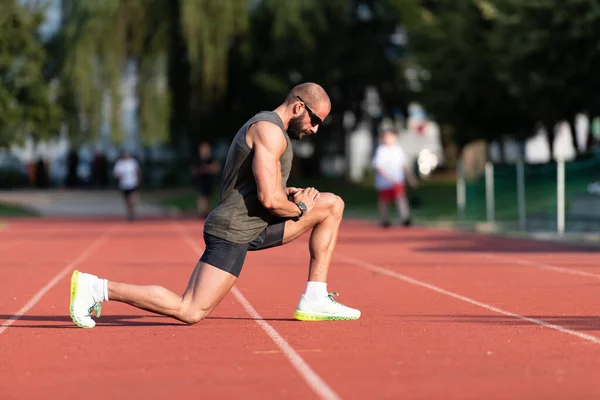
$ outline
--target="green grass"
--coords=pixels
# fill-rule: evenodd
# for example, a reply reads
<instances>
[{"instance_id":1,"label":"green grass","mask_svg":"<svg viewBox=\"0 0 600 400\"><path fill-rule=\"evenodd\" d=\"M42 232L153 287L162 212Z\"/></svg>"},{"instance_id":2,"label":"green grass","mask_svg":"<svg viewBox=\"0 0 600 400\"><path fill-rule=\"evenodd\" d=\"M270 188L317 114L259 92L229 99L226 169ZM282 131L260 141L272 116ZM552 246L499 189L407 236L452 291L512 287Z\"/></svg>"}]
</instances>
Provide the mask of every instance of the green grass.
<instances>
[{"instance_id":1,"label":"green grass","mask_svg":"<svg viewBox=\"0 0 600 400\"><path fill-rule=\"evenodd\" d=\"M418 189L408 188L408 194L411 205L411 211L415 221L430 222L440 222L457 221L456 194L455 177L451 176L438 176L431 179L421 181ZM353 184L341 180L323 179L289 181L289 186L304 187L312 186L323 192L332 192L342 197L346 203L345 216L351 218L378 219L377 202L377 194L371 183ZM528 218L536 218L553 219L556 214L556 184L551 173L536 174L529 176L526 188L526 210ZM518 217L518 206L516 194L516 183L510 174L503 176L496 176L495 197L495 221L500 222L516 221ZM485 182L481 179L467 184L467 206L464 222L486 221L487 216L485 193ZM195 208L195 193L191 191L165 197L159 202L165 205L173 206L185 212L193 212ZM590 180L589 176L570 176L567 182L567 206L570 197L585 191L585 186ZM213 207L217 201L216 196L212 199ZM391 209L393 217L396 211Z\"/></svg>"},{"instance_id":2,"label":"green grass","mask_svg":"<svg viewBox=\"0 0 600 400\"><path fill-rule=\"evenodd\" d=\"M186 212L192 212L196 210L196 198L194 193L190 191L190 193L174 195L160 200L159 203L164 206L175 207L180 210ZM216 203L216 198L214 198L212 203Z\"/></svg>"},{"instance_id":3,"label":"green grass","mask_svg":"<svg viewBox=\"0 0 600 400\"><path fill-rule=\"evenodd\" d=\"M466 194L467 200L465 215L458 219L456 203L456 180L452 172L445 175L438 174L428 180L422 180L418 189L408 189L412 215L418 223L470 224L487 220L485 178L467 182ZM340 179L329 179L325 178L296 180L292 179L288 182L288 186L305 187L312 186L321 191L333 192L341 196L346 203L345 216L351 218L378 219L377 195L372 183L372 177L368 176L363 184L353 184ZM556 164L551 164L527 165L525 170L526 200L526 213L528 221L556 221L557 206L556 187ZM519 216L518 210L516 176L515 166L496 166L494 170L495 194L495 221L500 223L517 221ZM586 188L589 183L600 179L600 159L592 158L566 163L566 204L568 213L570 200L586 192ZM163 198L160 203L176 207L183 211L193 212L195 208L195 196L192 190ZM397 216L394 209L391 216ZM213 206L218 200L214 197Z\"/></svg>"},{"instance_id":4,"label":"green grass","mask_svg":"<svg viewBox=\"0 0 600 400\"><path fill-rule=\"evenodd\" d=\"M298 187L314 187L323 192L332 192L342 197L346 205L345 216L353 218L364 218L373 219L378 218L377 203L377 193L371 184L353 184L340 180L324 179L307 179L290 181L287 185ZM451 180L438 178L430 181L423 181L417 190L409 189L408 193L413 214L416 219L436 220L441 219L451 219L456 217L455 183ZM195 193L191 190L187 192L165 197L159 200L162 205L175 207L184 212L194 212L196 206ZM214 206L218 200L216 195L212 200Z\"/></svg>"},{"instance_id":5,"label":"green grass","mask_svg":"<svg viewBox=\"0 0 600 400\"><path fill-rule=\"evenodd\" d=\"M0 217L15 217L34 216L39 215L33 211L26 208L11 204L0 203Z\"/></svg>"}]
</instances>

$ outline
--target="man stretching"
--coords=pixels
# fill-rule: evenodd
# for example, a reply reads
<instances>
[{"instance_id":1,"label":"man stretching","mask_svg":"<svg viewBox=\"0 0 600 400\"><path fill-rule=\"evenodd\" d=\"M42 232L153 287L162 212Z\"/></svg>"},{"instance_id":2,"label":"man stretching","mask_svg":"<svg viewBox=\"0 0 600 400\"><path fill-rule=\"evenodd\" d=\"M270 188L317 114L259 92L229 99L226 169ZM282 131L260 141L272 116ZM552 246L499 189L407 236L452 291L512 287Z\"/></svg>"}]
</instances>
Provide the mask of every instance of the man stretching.
<instances>
[{"instance_id":1,"label":"man stretching","mask_svg":"<svg viewBox=\"0 0 600 400\"><path fill-rule=\"evenodd\" d=\"M207 218L204 227L205 250L191 275L188 285L183 295L178 295L161 286L144 286L110 281L77 271L72 273L70 312L72 320L80 327L93 328L96 322L90 317L94 310L99 313L101 303L108 300L123 302L144 310L174 318L188 324L195 324L210 314L232 288L240 274L247 252L265 249L289 243L311 229L309 244L310 260L308 279L305 292L301 295L294 317L299 320L354 320L360 318L360 311L340 304L333 299L334 293L327 293L327 275L336 243L344 208L342 198L330 193L320 193L314 188L300 189L286 186L291 169L293 154L290 138L299 139L306 135L314 135L331 110L330 99L322 87L313 83L304 83L293 88L282 104L273 111L264 111L257 114L243 125L232 141L223 170L219 203Z\"/></svg>"}]
</instances>

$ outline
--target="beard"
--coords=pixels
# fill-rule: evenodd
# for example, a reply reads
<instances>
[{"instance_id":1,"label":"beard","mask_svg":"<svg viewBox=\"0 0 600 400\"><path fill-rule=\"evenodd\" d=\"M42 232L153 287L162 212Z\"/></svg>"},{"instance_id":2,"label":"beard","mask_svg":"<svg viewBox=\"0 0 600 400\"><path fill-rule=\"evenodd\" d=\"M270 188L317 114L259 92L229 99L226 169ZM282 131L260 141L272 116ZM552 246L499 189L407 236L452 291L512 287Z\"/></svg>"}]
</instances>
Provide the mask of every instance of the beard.
<instances>
[{"instance_id":1,"label":"beard","mask_svg":"<svg viewBox=\"0 0 600 400\"><path fill-rule=\"evenodd\" d=\"M303 136L309 132L307 130L303 130L302 125L302 121L305 117L306 111L304 111L301 115L291 118L288 124L287 132L290 138L298 140L301 140Z\"/></svg>"}]
</instances>

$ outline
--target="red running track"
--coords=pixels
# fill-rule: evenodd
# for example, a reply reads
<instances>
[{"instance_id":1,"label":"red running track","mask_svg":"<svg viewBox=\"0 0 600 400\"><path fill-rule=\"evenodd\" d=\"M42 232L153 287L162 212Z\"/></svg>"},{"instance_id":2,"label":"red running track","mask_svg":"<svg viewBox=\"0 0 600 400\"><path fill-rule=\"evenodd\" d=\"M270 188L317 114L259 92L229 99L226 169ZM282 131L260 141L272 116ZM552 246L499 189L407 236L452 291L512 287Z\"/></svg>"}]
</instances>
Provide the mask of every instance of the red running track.
<instances>
[{"instance_id":1,"label":"red running track","mask_svg":"<svg viewBox=\"0 0 600 400\"><path fill-rule=\"evenodd\" d=\"M291 318L300 294L304 289L308 262L307 235L286 246L249 255L236 288L208 319L192 327L118 303L106 303L96 329L87 330L74 327L69 318L69 277L74 268L115 280L144 284L160 284L179 293L185 286L203 245L201 224L194 221L142 221L132 224L116 221L61 221L12 220L0 235L0 399L62 399L75 396L92 399L199 399L329 398L334 399L599 399L600 393L600 249L583 249L537 241L518 240L421 228L383 230L366 222L347 221L343 224L330 276L329 290L341 293L338 300L361 309L363 316L357 321L302 323Z\"/></svg>"}]
</instances>

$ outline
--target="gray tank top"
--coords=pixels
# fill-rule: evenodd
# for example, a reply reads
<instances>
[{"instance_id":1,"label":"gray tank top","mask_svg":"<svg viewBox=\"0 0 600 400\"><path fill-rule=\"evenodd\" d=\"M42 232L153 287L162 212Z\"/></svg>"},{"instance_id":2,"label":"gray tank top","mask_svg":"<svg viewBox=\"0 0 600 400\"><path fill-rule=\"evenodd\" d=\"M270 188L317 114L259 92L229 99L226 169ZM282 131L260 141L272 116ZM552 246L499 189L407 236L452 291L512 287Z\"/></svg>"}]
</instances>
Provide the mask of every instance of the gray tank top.
<instances>
[{"instance_id":1,"label":"gray tank top","mask_svg":"<svg viewBox=\"0 0 600 400\"><path fill-rule=\"evenodd\" d=\"M291 170L293 155L291 142L280 117L273 111L262 111L246 122L239 130L231 143L223 170L221 181L220 196L218 204L205 221L204 232L211 235L230 241L238 243L244 243L252 241L265 229L274 216L262 205L258 199L257 187L252 169L254 150L249 147L246 141L246 132L251 125L260 121L268 121L279 127L287 142L287 148L280 158L282 179L282 184L285 189Z\"/></svg>"}]
</instances>

